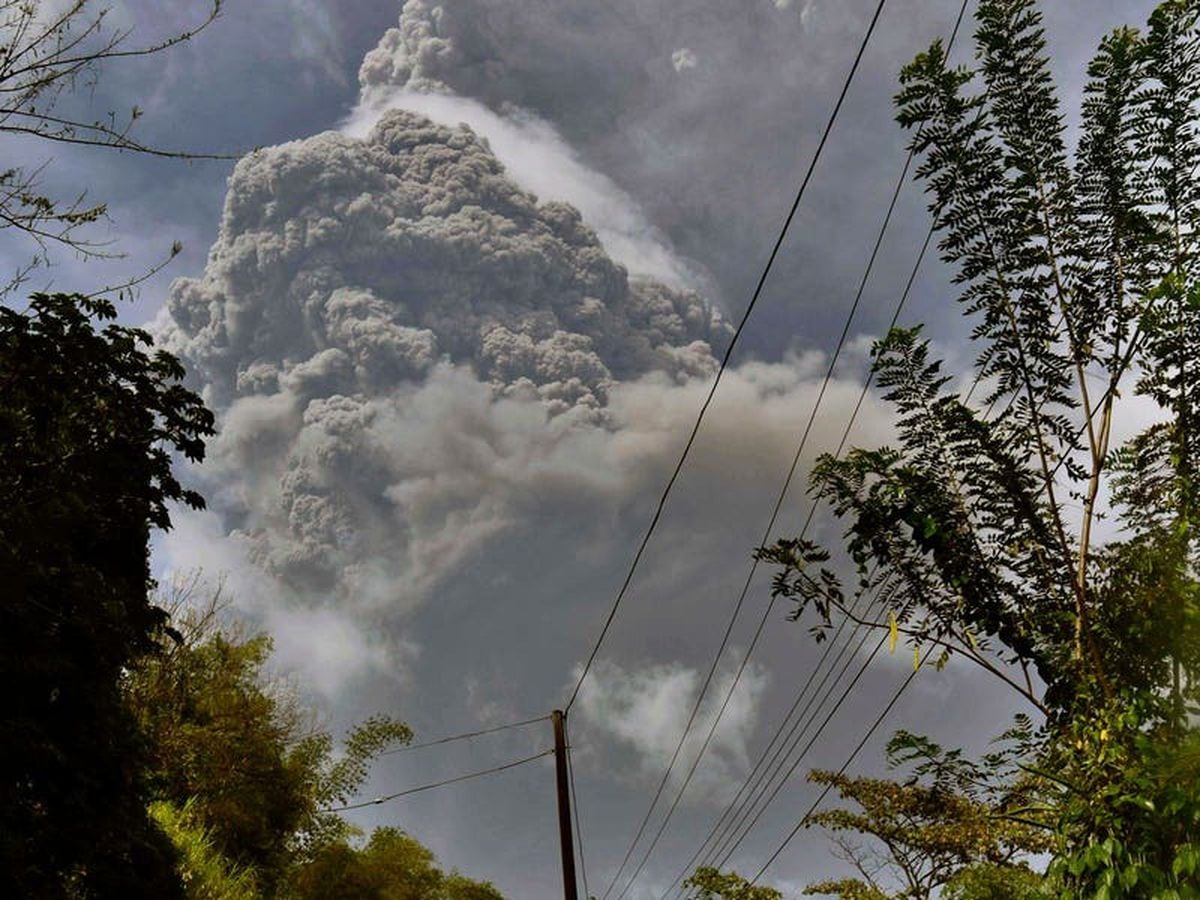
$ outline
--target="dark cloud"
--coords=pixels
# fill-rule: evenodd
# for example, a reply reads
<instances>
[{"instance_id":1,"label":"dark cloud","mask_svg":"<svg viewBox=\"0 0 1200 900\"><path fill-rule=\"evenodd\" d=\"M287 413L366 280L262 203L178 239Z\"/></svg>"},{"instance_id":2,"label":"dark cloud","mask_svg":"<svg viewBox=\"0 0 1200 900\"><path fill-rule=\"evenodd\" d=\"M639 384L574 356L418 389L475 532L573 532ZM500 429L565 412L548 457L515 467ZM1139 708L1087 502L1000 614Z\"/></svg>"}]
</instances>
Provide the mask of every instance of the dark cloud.
<instances>
[{"instance_id":1,"label":"dark cloud","mask_svg":"<svg viewBox=\"0 0 1200 900\"><path fill-rule=\"evenodd\" d=\"M220 417L220 434L201 473L214 512L181 519L165 550L170 564L226 573L243 606L276 634L281 664L294 667L336 704L339 723L387 704L419 725L478 720L554 703L586 644L703 396L728 329L697 293L628 275L572 207L518 188L485 142L467 128L441 126L413 112L385 112L365 138L331 132L266 150L242 160L230 180L222 224L203 277L176 281L159 331L166 346L180 354ZM589 779L616 761L630 769L616 792L636 802L668 752L679 711L639 741L629 738L647 711L696 691L709 647L712 611L736 590L758 520L817 392L825 360L814 354L731 369L637 589L639 614L624 617L578 710L591 751L582 763ZM700 778L705 809L725 795L714 786L747 770L752 732L767 698L765 675L755 666ZM833 382L810 454L829 448L858 384L850 375ZM542 177L589 198L600 183L550 141ZM517 897L543 882L520 865L505 869L492 852L486 871ZM653 234L616 230L630 259L662 262ZM470 868L466 820L456 811L450 861ZM874 440L886 433L887 419L869 402L860 424ZM543 842L530 821L509 836L536 848ZM637 220L623 203L600 209L613 221ZM449 841L452 831L434 827L431 840Z\"/></svg>"},{"instance_id":2,"label":"dark cloud","mask_svg":"<svg viewBox=\"0 0 1200 900\"><path fill-rule=\"evenodd\" d=\"M639 199L653 224L665 231L679 252L714 275L718 298L732 314L739 312L760 272L803 168L807 165L875 3L868 0L785 3L757 0L732 5L715 0L679 4L655 0L616 0L602 4L466 0L409 0L393 28L365 60L359 78L367 88L402 85L421 91L452 91L502 112L515 106L535 113L557 126L585 160ZM776 357L794 337L824 346L836 335L903 161L905 136L894 123L891 101L900 67L936 37L948 35L960 5L957 0L887 8L747 341L748 350ZM1150 0L1107 0L1101 3L1046 3L1049 34L1067 95L1077 94L1086 61L1104 31L1124 21L1143 21ZM863 330L878 330L886 323L923 237L926 220L920 190L908 190L861 312ZM945 278L931 265L916 290L910 316L921 318L948 293ZM672 62L681 47L703 63L680 77ZM970 20L958 46L964 61L971 56ZM935 325L946 335L954 334L953 319L938 315Z\"/></svg>"},{"instance_id":3,"label":"dark cloud","mask_svg":"<svg viewBox=\"0 0 1200 900\"><path fill-rule=\"evenodd\" d=\"M479 541L506 525L513 511L504 496L533 488L581 431L614 427L607 406L615 385L656 371L672 385L715 371L711 347L728 339L728 329L698 295L628 278L570 206L538 202L509 179L486 145L465 128L444 128L408 112L386 114L366 140L330 133L256 153L241 162L230 179L222 226L204 277L174 283L162 340L183 359L222 418L214 471L225 497L243 491L222 510L247 538L253 559L297 595L382 607L414 602Z\"/></svg>"}]
</instances>

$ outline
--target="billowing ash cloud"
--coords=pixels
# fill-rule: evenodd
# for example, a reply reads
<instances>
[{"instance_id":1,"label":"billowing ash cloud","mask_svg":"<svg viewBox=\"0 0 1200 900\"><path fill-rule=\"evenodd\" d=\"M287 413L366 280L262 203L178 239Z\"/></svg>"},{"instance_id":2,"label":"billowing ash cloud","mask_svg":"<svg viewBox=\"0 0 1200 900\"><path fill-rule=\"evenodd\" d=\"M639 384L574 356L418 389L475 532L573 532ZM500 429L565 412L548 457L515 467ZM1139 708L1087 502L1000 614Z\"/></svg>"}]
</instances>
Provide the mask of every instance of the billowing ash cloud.
<instances>
[{"instance_id":1,"label":"billowing ash cloud","mask_svg":"<svg viewBox=\"0 0 1200 900\"><path fill-rule=\"evenodd\" d=\"M554 403L556 413L577 406L601 408L610 383L658 369L677 374L702 374L711 364L708 343L725 340L727 329L699 296L628 278L572 208L556 202L541 203L510 181L486 144L465 128L443 128L415 114L390 112L363 141L332 133L260 152L240 163L230 181L224 219L204 278L177 281L168 304L185 351L211 381L217 405L274 388L304 394L317 385L342 392L374 394L400 380L424 376L438 359L473 364L482 379L517 390L528 388Z\"/></svg>"},{"instance_id":2,"label":"billowing ash cloud","mask_svg":"<svg viewBox=\"0 0 1200 900\"><path fill-rule=\"evenodd\" d=\"M778 4L775 0L757 0L731 5L725 0L695 0L684 5L656 0L623 0L586 4L523 3L512 0L405 0L398 21L366 56L358 75L367 104L390 92L468 98L505 117L532 115L553 123L588 162L638 197L650 218L689 261L697 259L733 309L753 281L786 206L780 188L791 184L833 97L827 97L846 65L845 48L865 25L859 5L839 2ZM827 198L814 189L812 200L842 213L861 189L875 203L875 185L865 168L879 164L875 143L869 160L851 152L845 158L856 177L836 179L839 189ZM844 249L837 244L806 267L803 291L819 298L840 283L840 275L823 280ZM887 127L894 63L888 60L886 73L861 79L879 87L880 120L900 151L900 132ZM922 28L940 26L941 9L921 12Z\"/></svg>"},{"instance_id":3,"label":"billowing ash cloud","mask_svg":"<svg viewBox=\"0 0 1200 900\"><path fill-rule=\"evenodd\" d=\"M595 474L589 442L618 428L609 407L614 385L652 375L668 386L713 373L712 347L728 340L728 328L699 295L628 276L569 205L541 202L511 182L485 142L464 127L447 129L413 113L390 112L362 139L331 133L260 152L240 162L230 181L223 222L203 278L178 280L172 287L165 341L203 382L209 403L221 413L221 433L213 448L214 503L256 564L299 597L393 610L409 607L475 548L509 524L529 498L561 477L585 491Z\"/></svg>"}]
</instances>

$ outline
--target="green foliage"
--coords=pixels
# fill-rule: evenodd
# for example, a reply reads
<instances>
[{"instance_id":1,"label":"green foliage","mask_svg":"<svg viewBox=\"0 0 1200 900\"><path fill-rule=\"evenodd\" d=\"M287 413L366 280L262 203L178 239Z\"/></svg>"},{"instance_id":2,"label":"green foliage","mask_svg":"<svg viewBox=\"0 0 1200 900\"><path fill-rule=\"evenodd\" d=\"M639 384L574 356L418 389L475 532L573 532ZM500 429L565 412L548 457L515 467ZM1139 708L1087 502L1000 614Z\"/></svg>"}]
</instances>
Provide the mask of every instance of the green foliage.
<instances>
[{"instance_id":1,"label":"green foliage","mask_svg":"<svg viewBox=\"0 0 1200 900\"><path fill-rule=\"evenodd\" d=\"M75 295L35 295L25 313L0 307L0 521L0 669L8 694L0 720L5 740L0 759L0 881L5 893L52 898L67 895L134 896L152 887L162 898L174 895L170 845L146 815L142 741L120 697L121 674L136 657L152 650L163 632L166 616L150 602L149 543L151 528L169 528L168 503L202 506L200 497L182 488L171 472L172 450L198 461L213 420L199 398L181 385L182 369L170 354L148 352L150 337L140 330L93 324L116 316L111 304Z\"/></svg>"},{"instance_id":2,"label":"green foliage","mask_svg":"<svg viewBox=\"0 0 1200 900\"><path fill-rule=\"evenodd\" d=\"M1192 786L1162 779L1164 761L1192 736L1200 691L1200 532L1200 416L1200 180L1200 1L1160 2L1144 32L1122 27L1104 39L1088 71L1079 143L1070 153L1036 0L981 0L976 11L976 68L953 68L939 42L902 70L898 118L915 136L943 260L952 267L977 351L974 371L981 398L961 397L917 329L896 329L874 347L874 370L898 420L897 445L820 459L812 487L847 522L846 548L859 577L845 588L832 555L809 540L784 540L760 553L779 566L774 590L819 614L823 629L835 615L905 635L915 647L970 661L1002 679L1046 716L1046 729L1030 760L1047 792L1032 814L1055 827L1058 877L1066 896L1150 896L1183 889L1197 836ZM1118 446L1127 397L1154 410L1155 424ZM1108 516L1121 526L1117 539L1098 541L1096 524Z\"/></svg>"},{"instance_id":3,"label":"green foliage","mask_svg":"<svg viewBox=\"0 0 1200 900\"><path fill-rule=\"evenodd\" d=\"M979 72L951 69L939 44L903 70L900 121L920 126L921 176L929 182L944 260L956 267L963 306L981 346L977 367L990 417L956 394L916 330L896 330L875 347L878 381L899 413L899 446L820 460L813 485L850 524L849 550L861 573L856 593L886 589L898 620L915 643L937 642L953 653L983 660L976 645L1036 670L1047 688L1043 697L1026 694L1054 714L1068 715L1099 686L1110 696L1113 683L1146 692L1163 683L1163 670L1180 668L1181 696L1200 662L1195 639L1194 528L1196 445L1194 357L1200 350L1200 306L1190 299L1196 201L1189 161L1196 155L1196 4L1171 2L1156 11L1146 38L1124 28L1105 41L1092 67L1079 152L1073 171L1065 157L1062 119L1050 82L1039 16L1031 0L995 0L979 6ZM776 589L825 614L848 606L835 574L818 570L829 557L809 542L784 541L763 553L783 566ZM1165 420L1121 448L1110 447L1117 399L1134 380L1137 391L1160 407ZM1092 536L1103 482L1115 475L1117 509L1134 542L1097 548ZM1064 511L1068 497L1082 504L1083 522L1073 530ZM1135 597L1126 588L1148 575L1154 583ZM986 91L965 92L977 76ZM1146 547L1161 548L1148 568Z\"/></svg>"},{"instance_id":4,"label":"green foliage","mask_svg":"<svg viewBox=\"0 0 1200 900\"><path fill-rule=\"evenodd\" d=\"M812 884L805 891L805 895L835 896L841 900L889 900L888 895L877 888L865 883L861 879L851 878L826 880Z\"/></svg>"},{"instance_id":5,"label":"green foliage","mask_svg":"<svg viewBox=\"0 0 1200 900\"><path fill-rule=\"evenodd\" d=\"M203 825L217 850L236 864L273 874L285 868L291 838L314 808L311 792L315 755L293 751L304 740L277 711L277 702L259 685L260 671L270 651L270 641L261 635L241 641L217 633L198 644L165 648L162 655L150 657L129 676L127 700L144 732L151 752L149 778L155 795L178 805L191 804L193 817Z\"/></svg>"},{"instance_id":6,"label":"green foliage","mask_svg":"<svg viewBox=\"0 0 1200 900\"><path fill-rule=\"evenodd\" d=\"M942 900L1043 900L1047 897L1045 880L1043 876L1024 866L1001 866L990 864L980 864L965 869L949 880L941 894Z\"/></svg>"},{"instance_id":7,"label":"green foliage","mask_svg":"<svg viewBox=\"0 0 1200 900\"><path fill-rule=\"evenodd\" d=\"M340 758L334 759L334 742L328 732L319 730L309 735L296 746L296 755L304 761L312 775L308 782L311 793L312 810L294 840L293 858L301 860L309 858L327 844L346 838L356 833L340 816L327 809L350 802L367 777L370 762L384 749L411 742L412 732L404 723L385 716L374 716L356 725L343 740Z\"/></svg>"},{"instance_id":8,"label":"green foliage","mask_svg":"<svg viewBox=\"0 0 1200 900\"><path fill-rule=\"evenodd\" d=\"M1145 714L1134 697L1127 703L1116 702L1074 722L1064 741L1050 749L1043 764L1057 793L1051 808L1057 818L1058 855L1050 869L1059 898L1073 897L1092 891L1112 899L1141 897L1200 898L1200 735L1193 733L1178 743L1144 729Z\"/></svg>"},{"instance_id":9,"label":"green foliage","mask_svg":"<svg viewBox=\"0 0 1200 900\"><path fill-rule=\"evenodd\" d=\"M489 883L472 881L456 873L446 874L437 867L433 854L409 835L392 827L375 829L366 845L358 849L343 840L326 845L293 875L288 896L296 900L503 900L502 895Z\"/></svg>"},{"instance_id":10,"label":"green foliage","mask_svg":"<svg viewBox=\"0 0 1200 900\"><path fill-rule=\"evenodd\" d=\"M257 900L259 896L251 870L237 868L226 859L214 844L210 833L197 819L194 812L194 803L190 802L181 809L164 800L150 805L150 815L168 836L179 853L178 870L183 883L187 900Z\"/></svg>"},{"instance_id":11,"label":"green foliage","mask_svg":"<svg viewBox=\"0 0 1200 900\"><path fill-rule=\"evenodd\" d=\"M856 869L860 877L811 884L805 894L832 895L848 900L891 897L926 900L945 885L973 883L971 872L992 872L1000 880L1008 870L1028 871L1021 859L1052 848L1048 830L1009 814L1029 803L1029 785L1009 781L1023 733L1012 734L1017 750L996 752L978 763L964 758L959 751L947 751L927 739L900 731L887 747L890 765L911 767L912 775L907 781L849 776L821 770L810 773L810 781L833 788L854 807L823 810L810 816L807 822L831 830L841 858ZM903 886L897 893L887 893L893 883ZM860 836L871 839L862 844Z\"/></svg>"},{"instance_id":12,"label":"green foliage","mask_svg":"<svg viewBox=\"0 0 1200 900\"><path fill-rule=\"evenodd\" d=\"M351 731L337 760L333 739L281 684L268 682L263 672L272 648L267 635L248 635L221 620L225 605L218 590L203 606L189 606L201 584L193 578L170 603L177 640L165 640L159 652L149 654L127 675L125 699L142 729L150 749L149 779L155 796L189 812L217 853L233 865L253 872L263 894L270 897L292 869L332 843L343 842L355 832L340 816L324 810L347 801L366 779L370 761L384 749L411 741L411 732L405 724L385 717L371 718Z\"/></svg>"},{"instance_id":13,"label":"green foliage","mask_svg":"<svg viewBox=\"0 0 1200 900\"><path fill-rule=\"evenodd\" d=\"M782 900L782 893L772 888L753 885L746 879L732 872L722 873L717 869L709 867L701 867L684 883L684 887L694 892L693 896L698 900Z\"/></svg>"}]
</instances>

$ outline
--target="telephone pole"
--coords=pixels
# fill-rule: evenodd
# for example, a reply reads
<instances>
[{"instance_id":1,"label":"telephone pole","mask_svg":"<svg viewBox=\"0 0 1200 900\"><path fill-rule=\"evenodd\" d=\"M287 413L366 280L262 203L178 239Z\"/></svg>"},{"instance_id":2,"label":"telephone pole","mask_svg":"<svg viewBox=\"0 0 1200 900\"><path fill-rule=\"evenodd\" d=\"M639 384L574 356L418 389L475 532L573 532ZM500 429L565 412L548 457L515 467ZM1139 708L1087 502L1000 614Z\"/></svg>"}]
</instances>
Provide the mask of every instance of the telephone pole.
<instances>
[{"instance_id":1,"label":"telephone pole","mask_svg":"<svg viewBox=\"0 0 1200 900\"><path fill-rule=\"evenodd\" d=\"M575 866L571 814L564 720L564 713L558 709L552 712L555 747L555 754L559 827L565 900L578 900Z\"/></svg>"}]
</instances>

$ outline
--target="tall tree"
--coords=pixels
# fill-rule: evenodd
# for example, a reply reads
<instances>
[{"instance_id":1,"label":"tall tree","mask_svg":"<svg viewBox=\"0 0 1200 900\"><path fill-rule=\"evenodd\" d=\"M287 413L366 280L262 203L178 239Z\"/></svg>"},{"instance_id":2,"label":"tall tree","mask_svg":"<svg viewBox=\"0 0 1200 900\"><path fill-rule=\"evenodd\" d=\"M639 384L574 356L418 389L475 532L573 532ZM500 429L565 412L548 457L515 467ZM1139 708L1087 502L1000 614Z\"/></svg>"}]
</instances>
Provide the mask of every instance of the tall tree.
<instances>
[{"instance_id":1,"label":"tall tree","mask_svg":"<svg viewBox=\"0 0 1200 900\"><path fill-rule=\"evenodd\" d=\"M1037 793L1030 779L1013 779L1013 761L1026 739L1027 728L1008 734L1009 746L977 762L964 758L960 751L948 751L925 738L900 731L887 746L890 766L911 768L911 777L904 781L848 775L820 770L810 773L809 780L833 789L854 807L822 810L811 815L806 823L819 825L833 832L839 857L855 870L856 876L814 883L804 893L814 895L834 895L845 900L869 899L928 900L942 891L979 890L979 884L1001 884L1007 891L1041 882L1025 863L1031 856L1051 850L1052 842L1046 828L1007 816L1008 811L1023 809Z\"/></svg>"},{"instance_id":2,"label":"tall tree","mask_svg":"<svg viewBox=\"0 0 1200 900\"><path fill-rule=\"evenodd\" d=\"M297 870L334 845L346 848L357 831L329 808L347 803L366 779L371 761L383 750L410 742L412 733L404 723L385 717L369 718L351 730L340 749L288 683L267 678L264 671L272 646L267 634L247 632L228 618L228 606L219 588L210 592L198 574L178 582L160 603L170 616L171 632L160 637L158 649L141 657L124 678L124 697L146 739L148 783L160 818L175 824L185 850L194 844L212 851L196 855L197 860L224 859L227 868L252 884L255 897L289 896L287 884Z\"/></svg>"},{"instance_id":3,"label":"tall tree","mask_svg":"<svg viewBox=\"0 0 1200 900\"><path fill-rule=\"evenodd\" d=\"M1062 788L1058 874L1067 890L1085 894L1119 876L1128 891L1178 883L1198 835L1188 817L1200 804L1195 784L1165 808L1150 795L1167 785L1143 767L1185 738L1200 690L1200 534L1197 530L1200 384L1194 376L1200 352L1200 284L1197 280L1200 138L1200 2L1167 0L1154 11L1145 30L1119 29L1105 39L1089 69L1080 141L1072 155L1050 70L1040 12L1034 0L982 0L977 8L976 68L955 68L937 42L902 71L899 122L914 129L943 260L953 268L978 354L974 374L979 390L962 397L917 329L896 329L875 346L873 368L898 417L898 446L853 450L843 459L824 457L813 472L813 488L847 523L847 548L859 577L845 587L827 550L807 540L782 540L762 554L780 565L775 589L807 608L905 634L915 646L968 660L1000 678L1046 716L1043 762ZM1115 436L1147 418L1157 422L1121 445ZM1106 516L1122 529L1104 541L1097 525ZM1137 833L1137 846L1126 846L1120 837Z\"/></svg>"},{"instance_id":4,"label":"tall tree","mask_svg":"<svg viewBox=\"0 0 1200 900\"><path fill-rule=\"evenodd\" d=\"M113 319L116 310L106 301L66 295L35 295L25 313L0 307L0 649L0 675L9 693L0 715L0 885L7 896L171 896L172 866L167 847L145 813L144 745L120 695L122 676L133 660L153 648L166 620L150 600L149 541L151 530L170 527L169 503L203 506L200 496L183 489L172 473L172 451L199 461L214 420L199 398L180 384L183 369L168 353L147 351L152 340L142 331L110 325L97 331L92 320Z\"/></svg>"},{"instance_id":5,"label":"tall tree","mask_svg":"<svg viewBox=\"0 0 1200 900\"><path fill-rule=\"evenodd\" d=\"M753 885L748 880L733 872L723 873L712 867L702 867L684 882L684 887L692 892L698 900L782 900L782 892L770 887Z\"/></svg>"}]
</instances>

